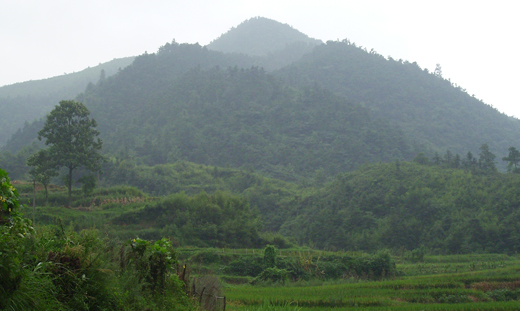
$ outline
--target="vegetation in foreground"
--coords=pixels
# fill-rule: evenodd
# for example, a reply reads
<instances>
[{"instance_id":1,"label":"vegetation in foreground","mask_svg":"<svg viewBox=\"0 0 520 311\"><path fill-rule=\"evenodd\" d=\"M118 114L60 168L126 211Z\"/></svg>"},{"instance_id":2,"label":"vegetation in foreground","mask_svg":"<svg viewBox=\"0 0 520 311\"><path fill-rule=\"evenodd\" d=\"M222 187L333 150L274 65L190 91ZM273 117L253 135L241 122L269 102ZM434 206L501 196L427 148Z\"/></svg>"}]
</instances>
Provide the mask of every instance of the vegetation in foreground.
<instances>
[{"instance_id":1,"label":"vegetation in foreground","mask_svg":"<svg viewBox=\"0 0 520 311\"><path fill-rule=\"evenodd\" d=\"M118 243L104 238L94 229L77 232L71 227L65 229L62 223L53 226L33 227L30 220L22 217L19 211L20 205L17 191L11 184L6 172L0 169L0 299L0 309L5 310L182 310L196 309L186 292L185 285L175 272L177 260L170 241L166 239L159 240L154 243L137 238L124 243Z\"/></svg>"},{"instance_id":2,"label":"vegetation in foreground","mask_svg":"<svg viewBox=\"0 0 520 311\"><path fill-rule=\"evenodd\" d=\"M279 249L269 246L264 249L203 248L181 247L174 252L168 240L160 239L154 243L136 238L121 244L94 229L78 231L59 223L32 228L30 222L13 212L2 229L2 249L11 250L2 254L2 274L2 308L17 310L27 309L106 310L121 308L125 310L182 310L195 309L197 300L204 304L202 299L189 299L182 279L187 278L183 269L180 278L176 272L177 262L187 263L196 289L204 288L205 277L211 274L217 287L225 286L219 293L227 298L226 310L316 310L324 308L378 310L516 310L520 296L520 262L517 257L490 254L439 256L428 256L425 248L395 251L393 257L387 252L370 255L359 253L342 253L296 248L280 236L271 236L270 240L290 248ZM122 195L139 194L134 188L118 188ZM11 211L21 208L16 203L11 203ZM9 185L12 199L18 195ZM106 211L119 209L118 203ZM61 189L63 200L67 200L65 191ZM76 210L59 208L63 211L80 212ZM37 221L44 222L40 215Z\"/></svg>"}]
</instances>

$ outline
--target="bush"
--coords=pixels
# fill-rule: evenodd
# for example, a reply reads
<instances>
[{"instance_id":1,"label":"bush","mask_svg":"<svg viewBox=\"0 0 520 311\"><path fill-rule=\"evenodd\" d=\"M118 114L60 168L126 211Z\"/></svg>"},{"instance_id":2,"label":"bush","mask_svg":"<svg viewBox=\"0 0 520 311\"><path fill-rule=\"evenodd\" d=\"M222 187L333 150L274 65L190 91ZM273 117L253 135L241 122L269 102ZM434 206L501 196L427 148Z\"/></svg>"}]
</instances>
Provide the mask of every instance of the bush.
<instances>
[{"instance_id":1,"label":"bush","mask_svg":"<svg viewBox=\"0 0 520 311\"><path fill-rule=\"evenodd\" d=\"M508 301L519 300L520 298L520 290L502 289L497 289L486 293L491 299L492 299L496 301Z\"/></svg>"},{"instance_id":2,"label":"bush","mask_svg":"<svg viewBox=\"0 0 520 311\"><path fill-rule=\"evenodd\" d=\"M270 267L272 268L267 268L260 273L251 283L252 284L257 284L260 282L265 282L280 283L285 284L286 281L288 277L289 273L287 270Z\"/></svg>"},{"instance_id":3,"label":"bush","mask_svg":"<svg viewBox=\"0 0 520 311\"><path fill-rule=\"evenodd\" d=\"M267 245L264 250L264 254L263 261L265 267L268 268L274 268L276 265L276 249L271 245Z\"/></svg>"}]
</instances>

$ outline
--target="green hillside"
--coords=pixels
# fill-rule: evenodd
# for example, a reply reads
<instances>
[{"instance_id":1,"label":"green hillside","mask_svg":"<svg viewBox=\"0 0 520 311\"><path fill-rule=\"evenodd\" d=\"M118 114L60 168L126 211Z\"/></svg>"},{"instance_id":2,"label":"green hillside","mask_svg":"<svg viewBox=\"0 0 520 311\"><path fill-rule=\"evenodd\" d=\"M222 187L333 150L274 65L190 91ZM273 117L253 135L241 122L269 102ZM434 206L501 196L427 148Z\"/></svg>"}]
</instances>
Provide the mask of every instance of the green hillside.
<instances>
[{"instance_id":1,"label":"green hillside","mask_svg":"<svg viewBox=\"0 0 520 311\"><path fill-rule=\"evenodd\" d=\"M276 72L275 75L292 85L311 85L315 83L345 97L353 103L362 103L369 108L373 116L386 118L392 124L397 124L412 139L442 152L448 150L462 154L470 150L475 153L482 143L488 143L491 149L505 153L508 147L520 141L520 121L500 113L496 109L469 95L461 88L440 76L422 69L415 63L400 60L388 59L372 51L367 51L346 40L339 42L328 41L326 45L317 46L312 53L303 56L301 60Z\"/></svg>"},{"instance_id":2,"label":"green hillside","mask_svg":"<svg viewBox=\"0 0 520 311\"><path fill-rule=\"evenodd\" d=\"M388 125L384 120L371 118L366 108L353 104L319 87L296 89L288 87L262 70L255 67L248 69L231 68L193 69L181 74L179 67L189 68L190 64L209 64L214 60L220 60L223 66L234 60L230 55L211 51L196 45L178 45L172 44L156 53L139 56L133 64L102 85L88 90L77 98L91 110L93 116L98 122L105 151L120 157L133 157L139 162L152 165L184 160L209 165L237 167L248 166L274 177L293 181L300 176L311 176L320 169L327 176L333 176L340 172L351 170L363 163L412 158L415 152L410 143L397 127Z\"/></svg>"},{"instance_id":3,"label":"green hillside","mask_svg":"<svg viewBox=\"0 0 520 311\"><path fill-rule=\"evenodd\" d=\"M67 74L46 79L18 83L0 87L0 108L3 116L9 116L0 119L0 146L4 145L7 141L16 131L24 126L24 122L30 122L45 116L61 100L74 98L80 93L84 91L88 83L96 83L100 78L101 72L103 69L105 77L111 76L128 65L133 61L133 57L126 57L110 61L91 68L90 67L79 72Z\"/></svg>"},{"instance_id":4,"label":"green hillside","mask_svg":"<svg viewBox=\"0 0 520 311\"><path fill-rule=\"evenodd\" d=\"M476 252L497 253L517 253L520 246L519 208L520 204L520 174L486 173L477 169L457 169L407 162L398 162L385 164L367 165L357 171L341 175L334 182L315 194L305 198L287 219L280 229L283 234L297 238L299 242L321 248L329 249L374 250L384 248L412 250L423 246L437 253L472 253Z\"/></svg>"}]
</instances>

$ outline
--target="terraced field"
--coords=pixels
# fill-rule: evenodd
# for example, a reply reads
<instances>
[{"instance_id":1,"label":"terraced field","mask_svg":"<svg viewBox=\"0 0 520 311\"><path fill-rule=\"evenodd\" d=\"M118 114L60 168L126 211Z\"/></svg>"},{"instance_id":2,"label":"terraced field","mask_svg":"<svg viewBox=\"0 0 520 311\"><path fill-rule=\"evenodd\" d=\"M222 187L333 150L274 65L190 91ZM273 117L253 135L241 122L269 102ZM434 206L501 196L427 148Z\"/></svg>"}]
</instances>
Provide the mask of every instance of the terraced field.
<instances>
[{"instance_id":1,"label":"terraced field","mask_svg":"<svg viewBox=\"0 0 520 311\"><path fill-rule=\"evenodd\" d=\"M510 257L503 255L469 255L467 256L446 256L426 257L425 262L412 264L401 263L397 265L401 275L391 280L373 281L346 279L335 284L324 284L316 286L301 286L302 284L292 283L285 286L265 287L247 285L231 286L226 290L227 304L226 310L316 310L330 308L337 310L350 310L354 309L365 310L520 310L520 262L517 257Z\"/></svg>"}]
</instances>

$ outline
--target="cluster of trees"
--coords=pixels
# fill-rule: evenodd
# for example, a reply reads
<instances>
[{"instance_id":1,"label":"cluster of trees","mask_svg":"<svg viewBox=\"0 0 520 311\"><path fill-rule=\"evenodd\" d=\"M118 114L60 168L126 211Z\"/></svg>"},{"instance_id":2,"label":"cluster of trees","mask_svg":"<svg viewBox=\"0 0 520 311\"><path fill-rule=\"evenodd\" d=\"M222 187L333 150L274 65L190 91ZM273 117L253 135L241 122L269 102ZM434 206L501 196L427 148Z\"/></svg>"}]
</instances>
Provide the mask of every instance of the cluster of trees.
<instances>
[{"instance_id":1,"label":"cluster of trees","mask_svg":"<svg viewBox=\"0 0 520 311\"><path fill-rule=\"evenodd\" d=\"M413 161L420 164L431 164L441 166L447 168L459 168L472 170L474 172L479 172L490 173L498 171L495 159L496 159L496 155L490 151L490 149L487 143L484 143L479 149L478 159L469 150L463 159L459 154L454 154L448 149L442 158L437 152L430 161L424 153L420 153L415 157ZM508 155L501 160L507 163L507 172L518 173L520 172L518 167L520 163L520 152L514 147L510 147L508 150Z\"/></svg>"},{"instance_id":2,"label":"cluster of trees","mask_svg":"<svg viewBox=\"0 0 520 311\"><path fill-rule=\"evenodd\" d=\"M374 251L383 247L412 250L423 246L437 253L505 252L514 253L518 251L519 243L518 226L520 199L520 175L493 173L488 170L457 169L434 165L424 165L412 162L396 162L384 164L367 165L356 171L340 175L334 182L320 191L301 199L297 207L292 209L293 215L289 214L280 229L282 234L296 238L299 242L321 248L335 249L354 249Z\"/></svg>"}]
</instances>

